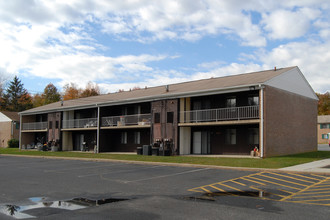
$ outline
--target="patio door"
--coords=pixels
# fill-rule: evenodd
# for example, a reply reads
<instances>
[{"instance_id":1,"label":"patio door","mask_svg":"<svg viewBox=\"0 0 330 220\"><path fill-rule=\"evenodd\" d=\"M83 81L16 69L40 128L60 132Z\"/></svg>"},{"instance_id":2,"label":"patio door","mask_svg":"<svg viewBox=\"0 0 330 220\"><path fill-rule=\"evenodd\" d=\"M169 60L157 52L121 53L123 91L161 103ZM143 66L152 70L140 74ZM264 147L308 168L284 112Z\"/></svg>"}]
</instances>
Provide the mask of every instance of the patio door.
<instances>
[{"instance_id":1,"label":"patio door","mask_svg":"<svg viewBox=\"0 0 330 220\"><path fill-rule=\"evenodd\" d=\"M210 154L210 133L207 131L197 131L193 132L193 154Z\"/></svg>"},{"instance_id":2,"label":"patio door","mask_svg":"<svg viewBox=\"0 0 330 220\"><path fill-rule=\"evenodd\" d=\"M75 139L75 145L74 150L81 151L83 150L84 134L76 134Z\"/></svg>"}]
</instances>

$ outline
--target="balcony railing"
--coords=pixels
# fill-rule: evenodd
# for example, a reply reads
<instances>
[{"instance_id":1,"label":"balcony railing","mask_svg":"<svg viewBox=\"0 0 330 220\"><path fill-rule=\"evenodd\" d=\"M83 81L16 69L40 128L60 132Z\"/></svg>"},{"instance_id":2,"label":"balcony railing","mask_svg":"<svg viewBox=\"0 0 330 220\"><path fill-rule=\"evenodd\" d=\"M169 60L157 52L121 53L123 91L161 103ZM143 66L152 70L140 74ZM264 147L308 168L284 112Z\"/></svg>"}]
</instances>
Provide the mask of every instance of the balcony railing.
<instances>
[{"instance_id":1,"label":"balcony railing","mask_svg":"<svg viewBox=\"0 0 330 220\"><path fill-rule=\"evenodd\" d=\"M235 120L252 119L259 118L259 107L257 104L256 106L252 106L236 107L228 108L212 109L200 110L186 111L180 112L180 123L190 123L211 122L215 122L229 120Z\"/></svg>"},{"instance_id":2,"label":"balcony railing","mask_svg":"<svg viewBox=\"0 0 330 220\"><path fill-rule=\"evenodd\" d=\"M63 129L78 128L92 128L97 127L97 118L87 118L85 119L77 119L67 120L63 120Z\"/></svg>"},{"instance_id":3,"label":"balcony railing","mask_svg":"<svg viewBox=\"0 0 330 220\"><path fill-rule=\"evenodd\" d=\"M139 125L150 125L151 119L151 114L138 114L134 115L116 116L106 117L102 117L102 127L122 126Z\"/></svg>"},{"instance_id":4,"label":"balcony railing","mask_svg":"<svg viewBox=\"0 0 330 220\"><path fill-rule=\"evenodd\" d=\"M22 128L22 130L43 130L47 129L47 122L32 122L30 123L23 123Z\"/></svg>"}]
</instances>

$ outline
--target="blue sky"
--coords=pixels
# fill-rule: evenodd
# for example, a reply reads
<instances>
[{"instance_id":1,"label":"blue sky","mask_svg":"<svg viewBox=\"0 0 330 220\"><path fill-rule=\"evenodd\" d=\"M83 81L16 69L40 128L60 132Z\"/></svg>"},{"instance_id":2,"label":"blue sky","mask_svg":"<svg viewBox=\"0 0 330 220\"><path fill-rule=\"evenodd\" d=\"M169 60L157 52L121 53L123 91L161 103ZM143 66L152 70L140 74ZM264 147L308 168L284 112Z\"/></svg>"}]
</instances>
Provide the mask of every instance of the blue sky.
<instances>
[{"instance_id":1,"label":"blue sky","mask_svg":"<svg viewBox=\"0 0 330 220\"><path fill-rule=\"evenodd\" d=\"M196 1L186 0L117 0L60 0L56 1L42 0L0 0L0 79L11 80L16 74L22 81L26 89L32 93L42 92L46 85L51 82L61 90L66 83L74 83L83 89L88 82L97 83L103 92L115 92L121 89L127 90L134 87L148 87L204 78L224 76L261 70L291 66L298 66L316 92L323 93L330 90L330 2L326 0L203 0Z\"/></svg>"}]
</instances>

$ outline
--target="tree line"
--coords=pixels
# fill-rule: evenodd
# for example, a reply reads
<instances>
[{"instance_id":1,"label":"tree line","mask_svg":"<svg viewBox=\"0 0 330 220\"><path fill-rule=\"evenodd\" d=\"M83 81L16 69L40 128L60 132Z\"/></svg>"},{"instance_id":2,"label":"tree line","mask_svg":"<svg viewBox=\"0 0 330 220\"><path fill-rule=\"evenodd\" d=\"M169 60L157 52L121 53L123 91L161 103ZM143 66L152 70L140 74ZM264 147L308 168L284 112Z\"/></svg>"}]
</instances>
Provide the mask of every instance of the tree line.
<instances>
[{"instance_id":1,"label":"tree line","mask_svg":"<svg viewBox=\"0 0 330 220\"><path fill-rule=\"evenodd\" d=\"M24 85L19 78L15 75L14 79L9 82L6 87L4 78L0 78L0 111L9 111L18 112L41 106L56 102L63 100L69 100L73 99L100 95L100 90L97 84L90 82L86 85L85 89L79 89L75 83L66 84L63 88L63 93L61 94L57 88L57 87L50 83L45 87L43 93L38 93L32 96L24 87Z\"/></svg>"},{"instance_id":2,"label":"tree line","mask_svg":"<svg viewBox=\"0 0 330 220\"><path fill-rule=\"evenodd\" d=\"M13 111L20 112L32 108L37 107L59 101L64 100L68 100L92 96L96 96L101 94L98 85L90 82L86 85L85 89L79 89L75 83L66 84L63 88L63 93L61 94L55 86L51 82L46 86L43 93L32 95L24 88L24 84L19 79L16 75L13 80L9 82L7 87L4 87L5 81L0 75L0 110ZM323 93L325 94L316 93L319 99L318 104L318 115L330 115L330 92ZM141 89L136 87L132 90Z\"/></svg>"}]
</instances>

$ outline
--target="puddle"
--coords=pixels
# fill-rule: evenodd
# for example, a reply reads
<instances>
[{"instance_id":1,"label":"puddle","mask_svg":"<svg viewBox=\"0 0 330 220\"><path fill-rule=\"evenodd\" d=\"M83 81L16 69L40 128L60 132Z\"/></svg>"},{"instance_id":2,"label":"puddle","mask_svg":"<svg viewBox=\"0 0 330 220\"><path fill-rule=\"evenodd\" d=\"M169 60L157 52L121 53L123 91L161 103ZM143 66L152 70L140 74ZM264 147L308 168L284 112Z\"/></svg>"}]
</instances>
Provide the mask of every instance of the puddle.
<instances>
[{"instance_id":1,"label":"puddle","mask_svg":"<svg viewBox=\"0 0 330 220\"><path fill-rule=\"evenodd\" d=\"M8 216L11 216L17 219L35 218L37 217L24 213L26 211L43 208L51 208L71 211L85 208L93 206L97 206L115 202L124 201L129 199L121 199L111 198L95 200L84 198L75 198L71 200L63 201L47 201L46 198L40 197L33 197L28 199L33 203L29 205L19 205L21 206L9 204L0 206L0 213L4 214Z\"/></svg>"}]
</instances>

